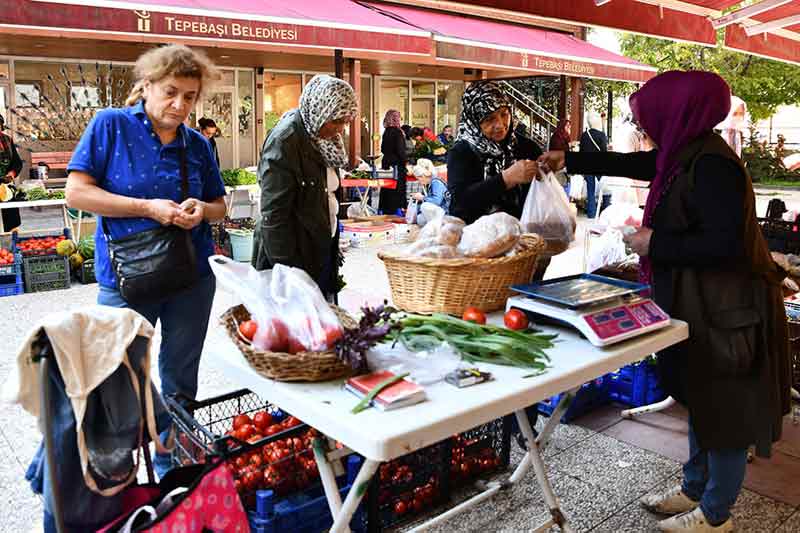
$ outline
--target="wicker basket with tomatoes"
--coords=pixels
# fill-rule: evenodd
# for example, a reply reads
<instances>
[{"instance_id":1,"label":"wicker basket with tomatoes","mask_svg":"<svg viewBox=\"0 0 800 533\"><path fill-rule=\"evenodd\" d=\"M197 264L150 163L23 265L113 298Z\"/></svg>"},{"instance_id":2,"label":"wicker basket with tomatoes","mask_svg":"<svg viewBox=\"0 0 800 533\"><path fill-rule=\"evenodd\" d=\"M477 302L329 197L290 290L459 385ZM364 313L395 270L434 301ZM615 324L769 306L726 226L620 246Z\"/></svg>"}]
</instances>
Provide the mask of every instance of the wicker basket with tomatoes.
<instances>
[{"instance_id":1,"label":"wicker basket with tomatoes","mask_svg":"<svg viewBox=\"0 0 800 533\"><path fill-rule=\"evenodd\" d=\"M269 489L279 496L284 496L307 488L318 483L319 474L311 445L318 432L301 421L263 400L249 390L241 390L203 401L197 401L176 395L166 397L166 403L176 427L176 438L172 458L176 465L203 463L209 455L218 454L225 459L234 477L237 489L246 508L254 509L256 490Z\"/></svg>"},{"instance_id":2,"label":"wicker basket with tomatoes","mask_svg":"<svg viewBox=\"0 0 800 533\"><path fill-rule=\"evenodd\" d=\"M353 368L337 356L333 348L323 351L311 351L306 348L301 340L293 338L287 326L278 319L272 319L270 324L261 325L252 320L250 313L242 304L230 309L223 314L220 321L230 337L254 369L267 378L282 381L304 381L313 382L330 380L350 376L353 372ZM272 350L260 350L251 343L259 327L269 327L272 332L270 338ZM333 311L340 322L342 328L354 328L358 325L345 311L332 305ZM325 344L332 347L343 333L341 328L325 330Z\"/></svg>"}]
</instances>

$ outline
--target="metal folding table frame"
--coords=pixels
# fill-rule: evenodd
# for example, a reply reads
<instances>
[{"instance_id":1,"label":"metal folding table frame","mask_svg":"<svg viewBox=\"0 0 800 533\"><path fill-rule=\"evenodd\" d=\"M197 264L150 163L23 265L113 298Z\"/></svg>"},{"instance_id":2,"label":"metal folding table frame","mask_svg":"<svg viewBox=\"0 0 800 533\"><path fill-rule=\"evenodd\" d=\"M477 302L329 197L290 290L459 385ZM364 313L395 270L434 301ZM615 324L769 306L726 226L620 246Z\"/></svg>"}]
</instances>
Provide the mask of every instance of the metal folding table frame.
<instances>
[{"instance_id":1,"label":"metal folding table frame","mask_svg":"<svg viewBox=\"0 0 800 533\"><path fill-rule=\"evenodd\" d=\"M526 377L526 370L487 364L495 380L464 389L457 389L442 381L426 387L427 401L405 408L387 412L371 409L355 415L349 412L358 400L343 388L341 381L321 383L284 383L264 378L252 369L232 342L221 337L209 350L209 360L240 386L246 387L362 456L366 459L343 503L340 497L325 449L315 448L320 474L331 511L335 519L331 533L347 532L349 521L362 499L370 480L380 464L513 412L528 443L535 443L506 480L487 484L482 492L414 529L422 531L482 502L512 484L520 482L532 466L550 512L550 519L534 531L543 531L556 524L565 532L574 531L548 481L542 455L550 436L578 389L584 383L688 338L688 326L682 321L674 321L667 328L602 349L595 347L571 331L557 330L560 336L555 348L550 351L551 368L542 376ZM568 391L537 439L525 413L525 407L564 391ZM490 322L502 321L502 314L490 315ZM389 345L381 345L376 349L389 351Z\"/></svg>"}]
</instances>

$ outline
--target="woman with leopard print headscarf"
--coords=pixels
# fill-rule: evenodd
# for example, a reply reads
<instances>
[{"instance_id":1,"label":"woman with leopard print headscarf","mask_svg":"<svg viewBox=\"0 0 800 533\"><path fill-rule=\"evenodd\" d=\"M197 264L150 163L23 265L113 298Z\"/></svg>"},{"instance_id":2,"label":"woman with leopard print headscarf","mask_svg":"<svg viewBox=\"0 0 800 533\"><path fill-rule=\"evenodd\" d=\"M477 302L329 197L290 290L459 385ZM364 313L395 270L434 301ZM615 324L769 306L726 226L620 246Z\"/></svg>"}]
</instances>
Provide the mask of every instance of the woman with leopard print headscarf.
<instances>
[{"instance_id":1,"label":"woman with leopard print headscarf","mask_svg":"<svg viewBox=\"0 0 800 533\"><path fill-rule=\"evenodd\" d=\"M462 99L462 118L458 130L457 140L448 153L448 185L451 195L450 213L470 223L485 215L499 210L520 218L530 183L538 171L535 161L543 151L531 140L514 134L514 121L510 101L498 84L490 81L480 81L471 84L466 90Z\"/></svg>"},{"instance_id":2,"label":"woman with leopard print headscarf","mask_svg":"<svg viewBox=\"0 0 800 533\"><path fill-rule=\"evenodd\" d=\"M335 193L339 186L339 169L348 164L348 155L342 135L345 128L357 111L357 102L353 89L345 81L326 75L318 75L307 83L300 97L299 108L287 112L273 129L262 147L258 171L261 194L261 217L256 227L252 264L259 270L269 269L278 263L304 269L317 283L323 293L331 299L337 291L338 263L338 204Z\"/></svg>"}]
</instances>

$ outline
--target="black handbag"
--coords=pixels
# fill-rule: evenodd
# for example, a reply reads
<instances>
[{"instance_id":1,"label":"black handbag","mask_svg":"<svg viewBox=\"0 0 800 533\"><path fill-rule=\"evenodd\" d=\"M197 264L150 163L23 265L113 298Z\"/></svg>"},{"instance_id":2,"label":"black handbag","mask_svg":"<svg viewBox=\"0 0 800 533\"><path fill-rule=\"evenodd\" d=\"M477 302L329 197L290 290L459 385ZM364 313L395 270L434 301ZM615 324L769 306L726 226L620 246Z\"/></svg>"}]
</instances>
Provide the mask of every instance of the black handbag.
<instances>
[{"instance_id":1,"label":"black handbag","mask_svg":"<svg viewBox=\"0 0 800 533\"><path fill-rule=\"evenodd\" d=\"M111 264L117 283L120 294L128 303L139 304L150 303L166 299L173 295L194 285L198 279L196 251L191 238L191 231L173 225L160 227L117 239L112 240L104 217L101 218L102 229L107 242ZM188 198L188 175L186 159L186 149L185 144L180 151L180 159L181 185L183 200Z\"/></svg>"}]
</instances>

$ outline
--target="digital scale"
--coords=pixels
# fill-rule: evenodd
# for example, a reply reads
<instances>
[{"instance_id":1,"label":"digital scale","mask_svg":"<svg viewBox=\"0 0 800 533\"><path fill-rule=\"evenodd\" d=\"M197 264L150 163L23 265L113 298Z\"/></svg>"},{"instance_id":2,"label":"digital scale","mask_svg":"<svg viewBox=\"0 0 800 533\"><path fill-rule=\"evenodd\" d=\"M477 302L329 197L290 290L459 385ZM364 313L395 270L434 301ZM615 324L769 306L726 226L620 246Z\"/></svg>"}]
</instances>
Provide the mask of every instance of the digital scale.
<instances>
[{"instance_id":1,"label":"digital scale","mask_svg":"<svg viewBox=\"0 0 800 533\"><path fill-rule=\"evenodd\" d=\"M551 323L576 329L595 346L606 346L660 329L670 324L670 317L652 300L640 295L650 286L591 274L582 274L530 284L511 286L512 290L521 294L508 298L506 310L516 308L525 312L536 323Z\"/></svg>"}]
</instances>

